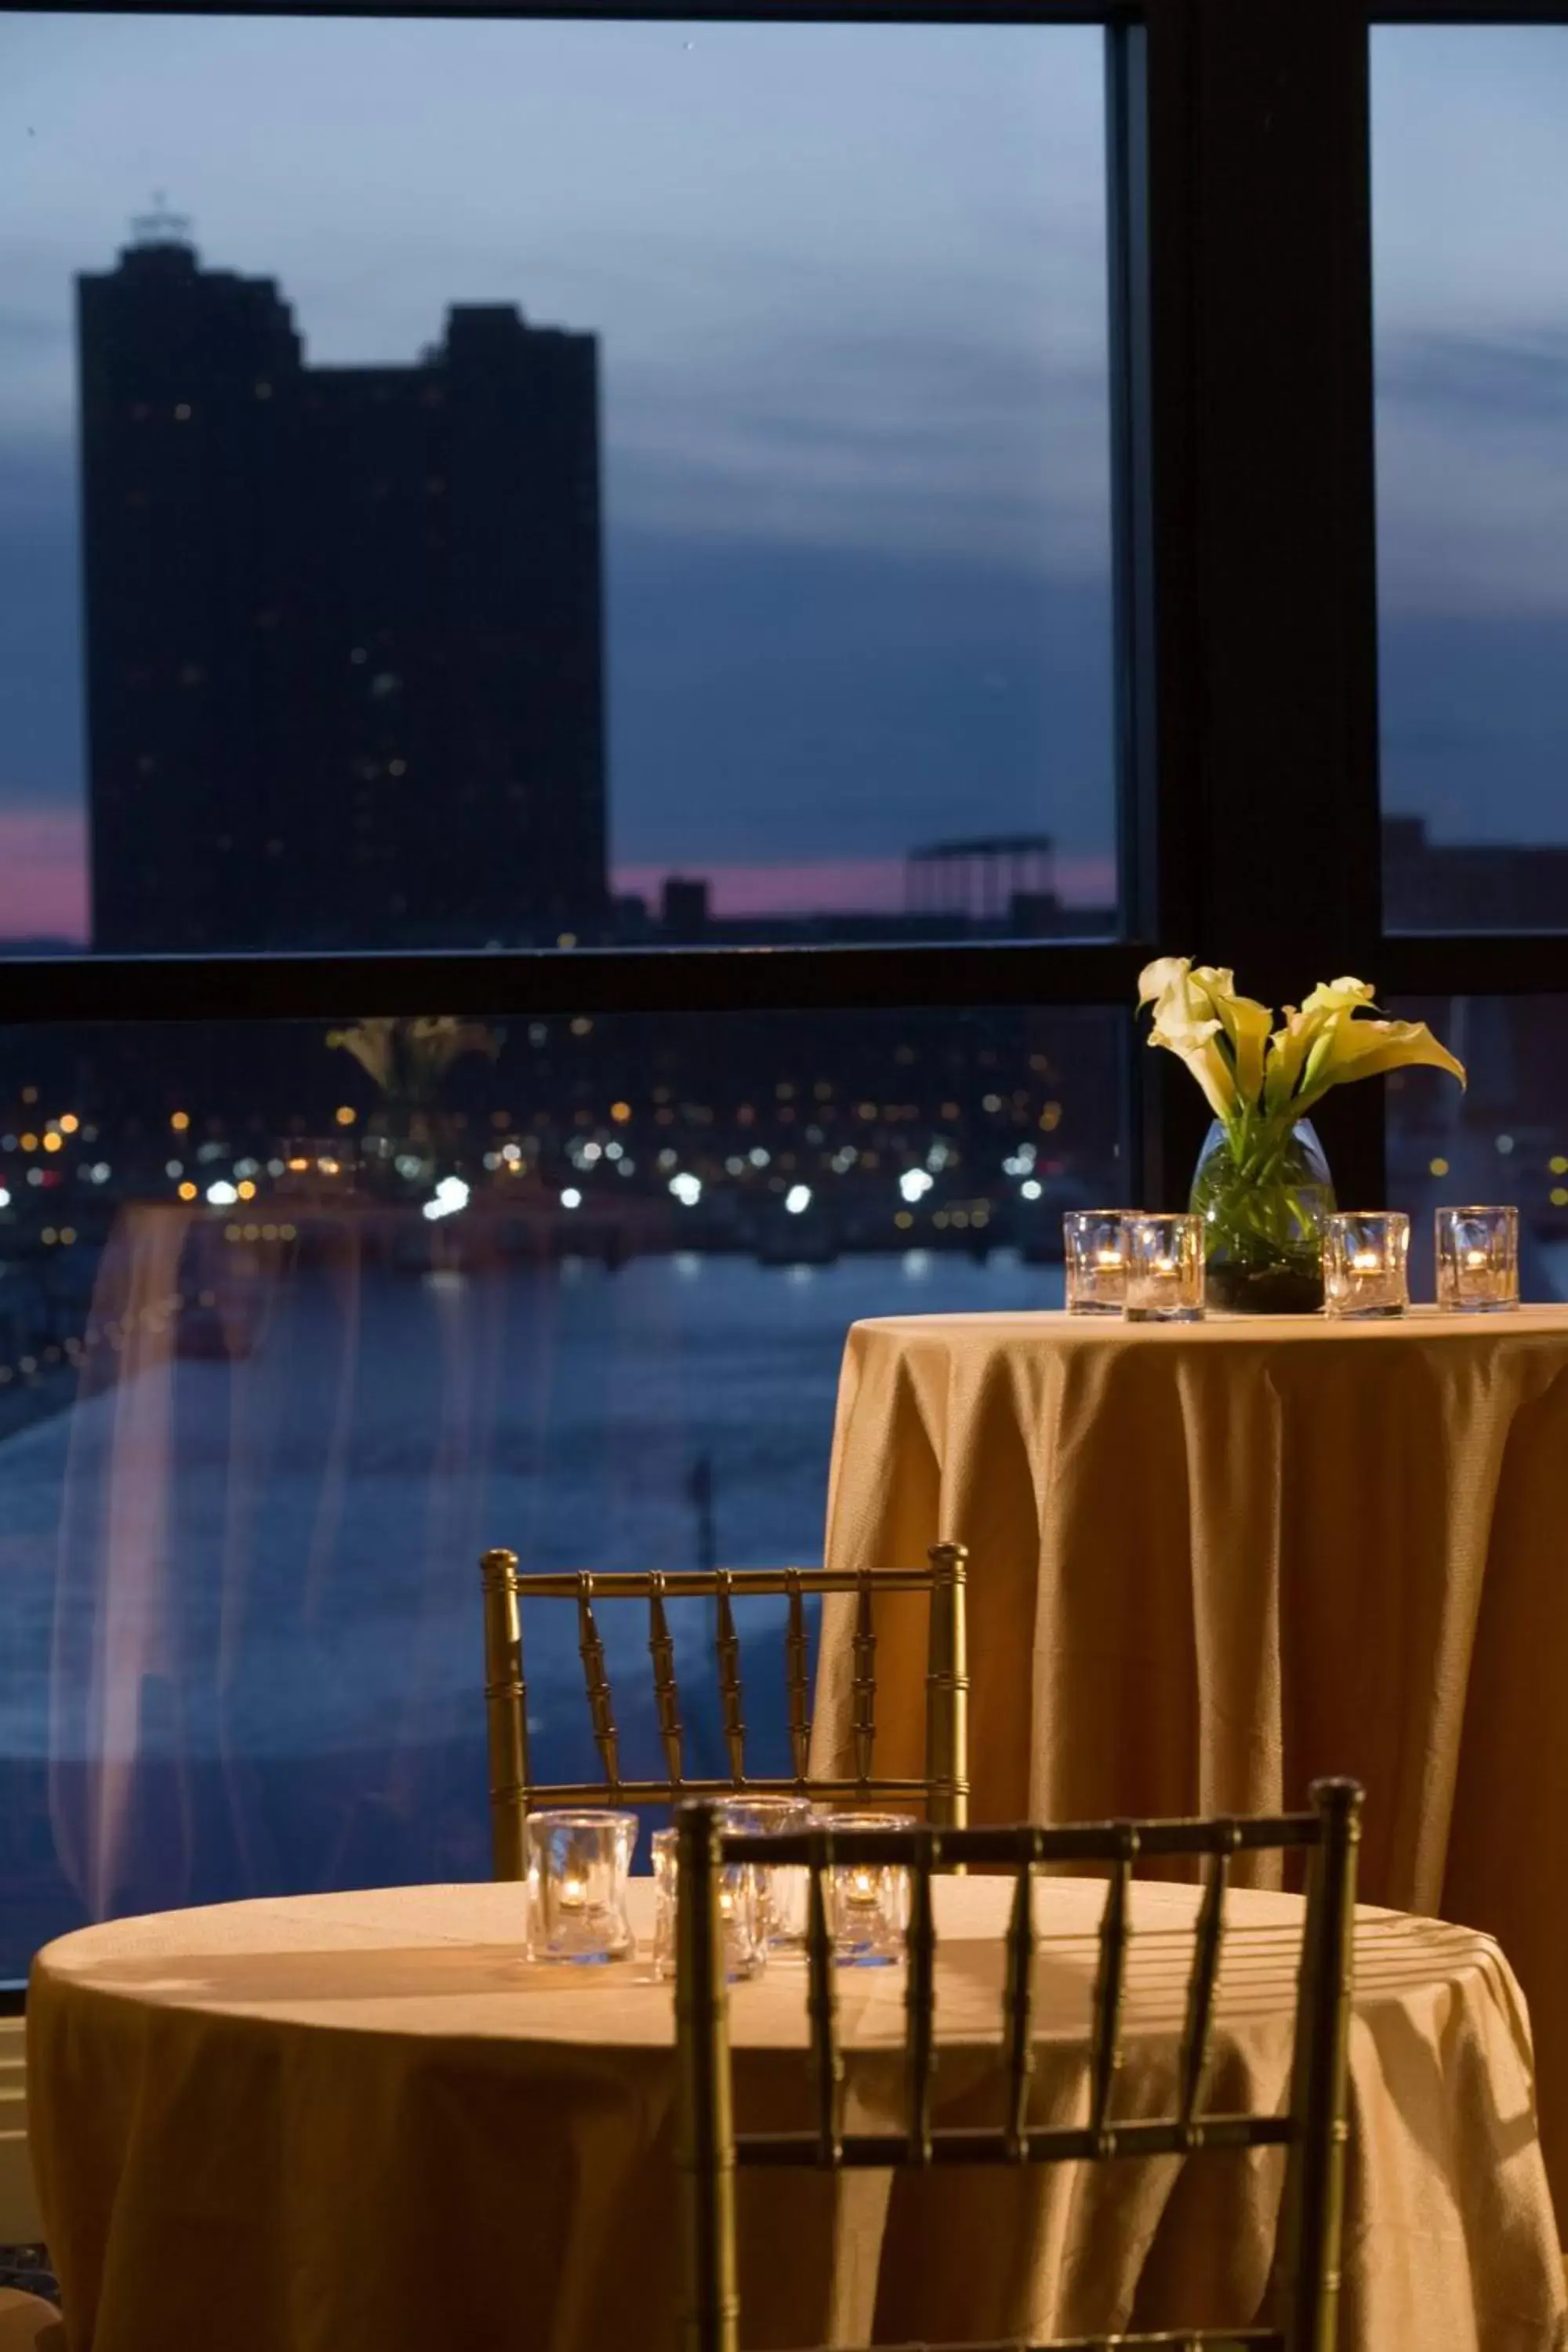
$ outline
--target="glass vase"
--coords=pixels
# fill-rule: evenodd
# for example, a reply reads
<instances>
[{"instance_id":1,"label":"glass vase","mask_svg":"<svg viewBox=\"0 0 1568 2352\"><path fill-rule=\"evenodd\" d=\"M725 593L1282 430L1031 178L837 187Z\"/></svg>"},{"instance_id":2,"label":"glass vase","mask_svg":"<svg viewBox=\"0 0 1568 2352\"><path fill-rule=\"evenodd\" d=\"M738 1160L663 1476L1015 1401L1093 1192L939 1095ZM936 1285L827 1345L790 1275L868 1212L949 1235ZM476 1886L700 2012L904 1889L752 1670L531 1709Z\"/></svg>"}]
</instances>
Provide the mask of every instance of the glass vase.
<instances>
[{"instance_id":1,"label":"glass vase","mask_svg":"<svg viewBox=\"0 0 1568 2352\"><path fill-rule=\"evenodd\" d=\"M1225 1124L1216 1119L1211 1127L1194 1171L1188 1207L1204 1223L1208 1304L1213 1308L1229 1312L1301 1314L1319 1312L1323 1303L1321 1242L1326 1221L1336 1206L1332 1181L1321 1142L1310 1121L1302 1120L1276 1143L1246 1151L1238 1166Z\"/></svg>"}]
</instances>

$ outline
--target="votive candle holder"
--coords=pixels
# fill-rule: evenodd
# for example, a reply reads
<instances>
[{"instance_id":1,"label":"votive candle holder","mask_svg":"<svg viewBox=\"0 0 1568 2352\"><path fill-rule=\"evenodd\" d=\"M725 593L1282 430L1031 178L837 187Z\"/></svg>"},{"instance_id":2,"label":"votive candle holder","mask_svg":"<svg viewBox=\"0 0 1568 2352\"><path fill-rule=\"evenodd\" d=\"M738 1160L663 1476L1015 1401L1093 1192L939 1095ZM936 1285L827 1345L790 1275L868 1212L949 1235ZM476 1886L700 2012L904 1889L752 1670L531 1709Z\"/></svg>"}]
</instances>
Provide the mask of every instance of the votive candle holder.
<instances>
[{"instance_id":1,"label":"votive candle holder","mask_svg":"<svg viewBox=\"0 0 1568 2352\"><path fill-rule=\"evenodd\" d=\"M757 1931L770 1952L805 1948L810 1874L805 1866L755 1865ZM817 1815L809 1800L784 1793L755 1792L723 1803L723 1827L730 1831L763 1836L801 1833L810 1829Z\"/></svg>"},{"instance_id":2,"label":"votive candle holder","mask_svg":"<svg viewBox=\"0 0 1568 2352\"><path fill-rule=\"evenodd\" d=\"M1121 1226L1127 1265L1123 1315L1128 1323L1187 1322L1201 1319L1205 1311L1205 1254L1202 1219L1191 1214L1127 1214Z\"/></svg>"},{"instance_id":3,"label":"votive candle holder","mask_svg":"<svg viewBox=\"0 0 1568 2352\"><path fill-rule=\"evenodd\" d=\"M904 1867L835 1861L828 1872L826 1888L828 1921L837 1963L847 1966L877 1966L892 1964L903 1957L909 1923L910 1901L909 1873ZM911 1824L904 1817L878 1814L845 1814L834 1816L826 1825L836 1831L907 1830Z\"/></svg>"},{"instance_id":4,"label":"votive candle holder","mask_svg":"<svg viewBox=\"0 0 1568 2352\"><path fill-rule=\"evenodd\" d=\"M1123 1238L1123 1213L1121 1210L1096 1209L1066 1213L1063 1217L1065 1301L1068 1314L1087 1316L1120 1316L1125 1298L1126 1260Z\"/></svg>"},{"instance_id":5,"label":"votive candle holder","mask_svg":"<svg viewBox=\"0 0 1568 2352\"><path fill-rule=\"evenodd\" d=\"M1519 1215L1514 1205L1440 1207L1435 1212L1435 1244L1437 1306L1447 1312L1485 1312L1515 1308L1519 1303Z\"/></svg>"},{"instance_id":6,"label":"votive candle holder","mask_svg":"<svg viewBox=\"0 0 1568 2352\"><path fill-rule=\"evenodd\" d=\"M588 1808L570 1811L543 1811L527 1815L525 1825L530 1957L535 1959L585 1964L605 1963L629 1957L636 1945L626 1909L626 1887L639 1824L634 1812Z\"/></svg>"},{"instance_id":7,"label":"votive candle holder","mask_svg":"<svg viewBox=\"0 0 1568 2352\"><path fill-rule=\"evenodd\" d=\"M1322 1244L1325 1313L1332 1318L1375 1319L1403 1316L1409 1305L1407 1273L1410 1218L1403 1212L1334 1213L1327 1220Z\"/></svg>"},{"instance_id":8,"label":"votive candle holder","mask_svg":"<svg viewBox=\"0 0 1568 2352\"><path fill-rule=\"evenodd\" d=\"M745 1980L760 1973L766 1960L767 1949L763 1922L760 1874L751 1865L726 1864L718 1873L718 1895L726 1975L731 1981ZM678 1831L671 1826L656 1832L651 1842L657 1894L653 1963L656 1975L670 1979L676 1974L679 1890ZM748 1809L725 1803L717 1809L721 1831L753 1834L759 1824Z\"/></svg>"}]
</instances>

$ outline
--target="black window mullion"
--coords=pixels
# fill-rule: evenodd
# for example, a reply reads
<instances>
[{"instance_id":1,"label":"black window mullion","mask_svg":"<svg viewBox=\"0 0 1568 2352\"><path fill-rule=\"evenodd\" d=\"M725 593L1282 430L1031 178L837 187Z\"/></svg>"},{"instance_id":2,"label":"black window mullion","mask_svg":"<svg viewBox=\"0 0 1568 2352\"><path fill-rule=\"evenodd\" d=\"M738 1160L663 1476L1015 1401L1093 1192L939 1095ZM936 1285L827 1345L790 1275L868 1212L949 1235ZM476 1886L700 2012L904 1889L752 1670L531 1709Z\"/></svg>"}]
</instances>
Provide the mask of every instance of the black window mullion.
<instances>
[{"instance_id":1,"label":"black window mullion","mask_svg":"<svg viewBox=\"0 0 1568 2352\"><path fill-rule=\"evenodd\" d=\"M1359 11L1300 0L1155 0L1149 9L1151 248L1162 826L1181 828L1184 855L1165 858L1160 936L1169 950L1235 966L1239 983L1273 1004L1297 1000L1314 981L1353 971L1379 982L1380 897L1367 33ZM1348 1089L1324 1124L1342 1192L1360 1201L1382 1198L1382 1112L1373 1089Z\"/></svg>"},{"instance_id":2,"label":"black window mullion","mask_svg":"<svg viewBox=\"0 0 1568 2352\"><path fill-rule=\"evenodd\" d=\"M1128 1003L1149 947L1131 940L982 946L787 948L182 957L44 957L0 961L0 998L5 1024L341 1018L351 1013L508 1015L735 1010L841 1011Z\"/></svg>"}]
</instances>

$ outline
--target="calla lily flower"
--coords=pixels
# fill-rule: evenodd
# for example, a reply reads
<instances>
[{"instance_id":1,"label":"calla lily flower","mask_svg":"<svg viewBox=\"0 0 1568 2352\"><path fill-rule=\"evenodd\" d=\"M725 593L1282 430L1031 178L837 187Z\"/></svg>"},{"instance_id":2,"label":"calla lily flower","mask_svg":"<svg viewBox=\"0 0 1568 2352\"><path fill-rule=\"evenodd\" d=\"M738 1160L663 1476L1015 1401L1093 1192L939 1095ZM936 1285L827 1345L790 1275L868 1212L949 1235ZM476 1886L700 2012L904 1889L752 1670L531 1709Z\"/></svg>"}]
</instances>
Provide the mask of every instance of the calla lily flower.
<instances>
[{"instance_id":1,"label":"calla lily flower","mask_svg":"<svg viewBox=\"0 0 1568 2352\"><path fill-rule=\"evenodd\" d=\"M1349 975L1315 985L1299 1007L1286 1006L1278 1028L1268 1007L1236 992L1233 971L1168 956L1150 963L1139 977L1139 1003L1153 1005L1149 1042L1183 1058L1228 1134L1237 1167L1265 1164L1294 1126L1332 1086L1408 1066L1442 1067L1466 1084L1465 1067L1422 1024L1394 1021L1367 1011L1375 1003L1373 985Z\"/></svg>"}]
</instances>

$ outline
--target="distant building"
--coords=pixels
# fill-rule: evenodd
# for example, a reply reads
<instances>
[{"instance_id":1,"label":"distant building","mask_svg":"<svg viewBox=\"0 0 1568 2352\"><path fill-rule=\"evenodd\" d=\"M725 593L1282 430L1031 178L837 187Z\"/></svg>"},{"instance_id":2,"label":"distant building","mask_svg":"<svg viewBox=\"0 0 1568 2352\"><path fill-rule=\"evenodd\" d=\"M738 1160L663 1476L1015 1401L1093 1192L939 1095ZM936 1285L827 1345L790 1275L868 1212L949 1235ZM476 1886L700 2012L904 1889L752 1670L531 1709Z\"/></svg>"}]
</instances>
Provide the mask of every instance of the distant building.
<instances>
[{"instance_id":1,"label":"distant building","mask_svg":"<svg viewBox=\"0 0 1568 2352\"><path fill-rule=\"evenodd\" d=\"M1004 929L1015 936L1049 936L1060 929L1061 908L1055 883L1053 838L1043 833L943 841L914 848L906 858L906 907L911 917L956 919L978 929Z\"/></svg>"},{"instance_id":2,"label":"distant building","mask_svg":"<svg viewBox=\"0 0 1568 2352\"><path fill-rule=\"evenodd\" d=\"M155 214L110 272L78 281L94 945L102 951L478 945L594 934L607 909L596 351L593 336L529 327L512 307L454 307L442 341L413 367L308 368L290 311L273 281L202 268L179 221Z\"/></svg>"},{"instance_id":3,"label":"distant building","mask_svg":"<svg viewBox=\"0 0 1568 2352\"><path fill-rule=\"evenodd\" d=\"M1382 821L1384 917L1390 929L1417 931L1548 931L1568 929L1568 845L1434 844L1427 836L1426 819L1392 814Z\"/></svg>"}]
</instances>

